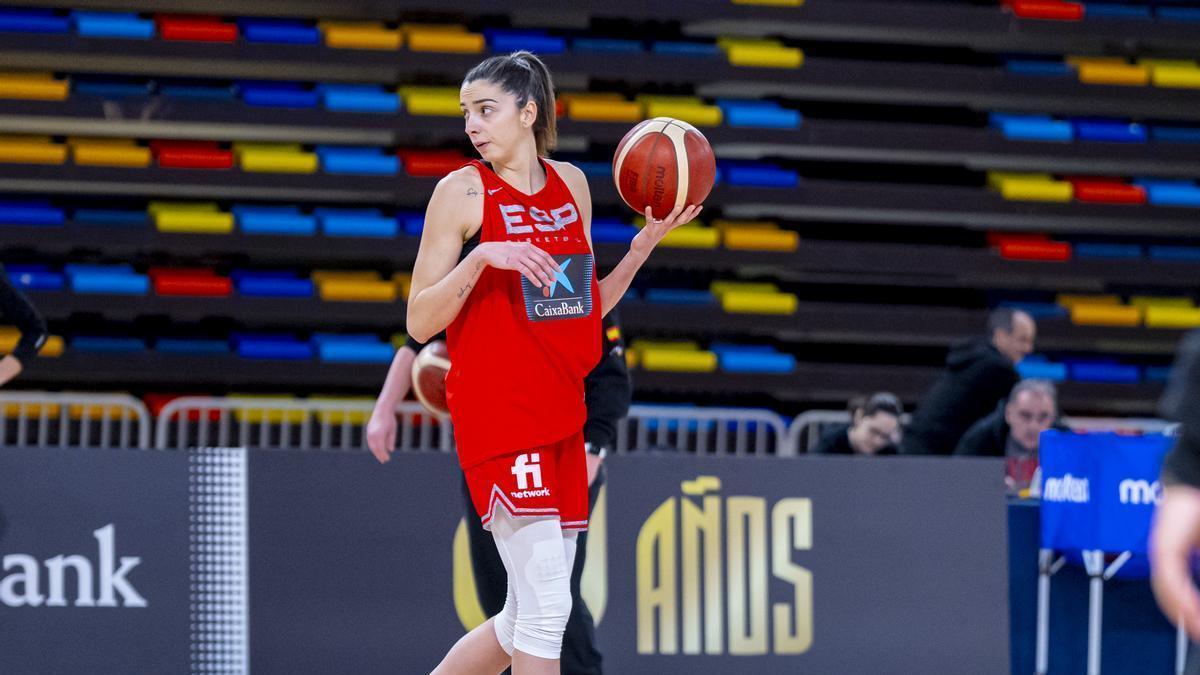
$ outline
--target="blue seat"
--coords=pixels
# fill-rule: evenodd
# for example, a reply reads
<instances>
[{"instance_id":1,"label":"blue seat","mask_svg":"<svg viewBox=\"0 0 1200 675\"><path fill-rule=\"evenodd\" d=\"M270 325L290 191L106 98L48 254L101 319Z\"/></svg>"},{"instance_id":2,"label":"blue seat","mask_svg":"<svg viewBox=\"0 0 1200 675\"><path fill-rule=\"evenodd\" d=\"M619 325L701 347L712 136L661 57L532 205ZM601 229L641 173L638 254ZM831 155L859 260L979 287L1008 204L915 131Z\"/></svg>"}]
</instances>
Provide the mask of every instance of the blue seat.
<instances>
[{"instance_id":1,"label":"blue seat","mask_svg":"<svg viewBox=\"0 0 1200 675\"><path fill-rule=\"evenodd\" d=\"M62 291L65 286L65 276L61 273L52 271L45 265L11 264L5 268L8 276L16 287L27 290L46 291Z\"/></svg>"},{"instance_id":2,"label":"blue seat","mask_svg":"<svg viewBox=\"0 0 1200 675\"><path fill-rule=\"evenodd\" d=\"M1150 205L1157 206L1178 206L1195 207L1200 206L1200 187L1193 185L1175 185L1153 184L1147 188L1147 200Z\"/></svg>"},{"instance_id":3,"label":"blue seat","mask_svg":"<svg viewBox=\"0 0 1200 675\"><path fill-rule=\"evenodd\" d=\"M678 55L708 57L721 56L721 49L717 44L706 42L674 41L656 41L651 44L651 51L658 54Z\"/></svg>"},{"instance_id":4,"label":"blue seat","mask_svg":"<svg viewBox=\"0 0 1200 675\"><path fill-rule=\"evenodd\" d=\"M1145 254L1142 245L1095 242L1081 242L1073 244L1072 250L1075 256L1082 258L1127 259L1139 259Z\"/></svg>"},{"instance_id":5,"label":"blue seat","mask_svg":"<svg viewBox=\"0 0 1200 675\"><path fill-rule=\"evenodd\" d=\"M1200 247L1165 245L1153 245L1148 247L1149 257L1153 260L1194 262L1200 262Z\"/></svg>"},{"instance_id":6,"label":"blue seat","mask_svg":"<svg viewBox=\"0 0 1200 675\"><path fill-rule=\"evenodd\" d=\"M1067 364L1033 360L1026 358L1016 365L1016 369L1020 377L1027 379L1031 378L1044 379L1056 382L1061 382L1067 380Z\"/></svg>"},{"instance_id":7,"label":"blue seat","mask_svg":"<svg viewBox=\"0 0 1200 675\"><path fill-rule=\"evenodd\" d=\"M377 85L349 85L319 84L317 89L324 107L332 111L394 113L399 110L399 96L394 92L390 92Z\"/></svg>"},{"instance_id":8,"label":"blue seat","mask_svg":"<svg viewBox=\"0 0 1200 675\"><path fill-rule=\"evenodd\" d=\"M390 363L394 355L391 345L382 342L372 336L373 341L358 339L325 339L315 343L320 360L330 362L353 363Z\"/></svg>"},{"instance_id":9,"label":"blue seat","mask_svg":"<svg viewBox=\"0 0 1200 675\"><path fill-rule=\"evenodd\" d=\"M312 345L302 342L291 336L239 336L235 340L238 355L242 358L264 360L311 360L313 355Z\"/></svg>"},{"instance_id":10,"label":"blue seat","mask_svg":"<svg viewBox=\"0 0 1200 675\"><path fill-rule=\"evenodd\" d=\"M639 228L619 220L600 219L593 221L591 231L593 243L629 243L637 233Z\"/></svg>"},{"instance_id":11,"label":"blue seat","mask_svg":"<svg viewBox=\"0 0 1200 675\"><path fill-rule=\"evenodd\" d=\"M150 81L131 78L110 78L78 77L73 80L72 86L75 94L101 97L112 99L151 95L153 88Z\"/></svg>"},{"instance_id":12,"label":"blue seat","mask_svg":"<svg viewBox=\"0 0 1200 675\"><path fill-rule=\"evenodd\" d=\"M802 120L799 111L786 109L771 101L750 101L718 100L717 104L721 109L725 123L731 127L770 128L800 128Z\"/></svg>"},{"instance_id":13,"label":"blue seat","mask_svg":"<svg viewBox=\"0 0 1200 675\"><path fill-rule=\"evenodd\" d=\"M1047 61L1023 59L1015 59L1007 61L1006 68L1012 74L1039 76L1071 76L1074 72L1070 64L1062 61Z\"/></svg>"},{"instance_id":14,"label":"blue seat","mask_svg":"<svg viewBox=\"0 0 1200 675\"><path fill-rule=\"evenodd\" d=\"M156 30L153 20L141 18L137 13L119 12L99 12L75 10L71 12L71 19L78 34L85 37L104 38L137 39L146 40L154 37Z\"/></svg>"},{"instance_id":15,"label":"blue seat","mask_svg":"<svg viewBox=\"0 0 1200 675\"><path fill-rule=\"evenodd\" d=\"M130 337L95 336L78 336L70 339L70 346L73 351L104 353L136 353L147 350L147 344L142 339Z\"/></svg>"},{"instance_id":16,"label":"blue seat","mask_svg":"<svg viewBox=\"0 0 1200 675\"><path fill-rule=\"evenodd\" d=\"M265 107L305 108L314 108L318 106L318 93L295 83L253 82L244 82L237 85L242 99L247 105Z\"/></svg>"},{"instance_id":17,"label":"blue seat","mask_svg":"<svg viewBox=\"0 0 1200 675\"><path fill-rule=\"evenodd\" d=\"M405 234L412 236L419 236L423 233L424 217L422 214L398 214L397 219L403 223L403 230Z\"/></svg>"},{"instance_id":18,"label":"blue seat","mask_svg":"<svg viewBox=\"0 0 1200 675\"><path fill-rule=\"evenodd\" d=\"M1005 137L1012 140L1022 140L1060 142L1066 142L1074 139L1074 129L1071 123L1064 121L1054 120L1048 116L1042 115L1020 115L992 114L990 122L992 126L1000 130Z\"/></svg>"},{"instance_id":19,"label":"blue seat","mask_svg":"<svg viewBox=\"0 0 1200 675\"><path fill-rule=\"evenodd\" d=\"M236 98L235 90L233 86L226 84L198 84L189 82L161 81L158 84L158 92L164 96L197 100L220 101L232 100Z\"/></svg>"},{"instance_id":20,"label":"blue seat","mask_svg":"<svg viewBox=\"0 0 1200 675\"><path fill-rule=\"evenodd\" d=\"M730 186L743 186L785 188L796 187L799 182L799 175L794 171L764 164L726 164L722 169L724 179Z\"/></svg>"},{"instance_id":21,"label":"blue seat","mask_svg":"<svg viewBox=\"0 0 1200 675\"><path fill-rule=\"evenodd\" d=\"M147 224L147 215L145 211L137 210L129 210L82 208L74 211L72 220L78 224L113 226L143 226Z\"/></svg>"},{"instance_id":22,"label":"blue seat","mask_svg":"<svg viewBox=\"0 0 1200 675\"><path fill-rule=\"evenodd\" d=\"M612 179L612 164L608 162L582 161L577 161L573 164L578 168L589 178Z\"/></svg>"},{"instance_id":23,"label":"blue seat","mask_svg":"<svg viewBox=\"0 0 1200 675\"><path fill-rule=\"evenodd\" d=\"M605 38L590 38L580 37L573 40L571 44L573 50L587 52L618 53L634 53L644 51L644 45L640 40Z\"/></svg>"},{"instance_id":24,"label":"blue seat","mask_svg":"<svg viewBox=\"0 0 1200 675\"><path fill-rule=\"evenodd\" d=\"M1172 368L1168 366L1148 366L1144 368L1144 375L1146 380L1152 382L1165 382L1169 380Z\"/></svg>"},{"instance_id":25,"label":"blue seat","mask_svg":"<svg viewBox=\"0 0 1200 675\"><path fill-rule=\"evenodd\" d=\"M311 279L290 278L279 276L255 276L247 275L237 280L237 292L244 296L307 298L315 297L315 286Z\"/></svg>"},{"instance_id":26,"label":"blue seat","mask_svg":"<svg viewBox=\"0 0 1200 675\"><path fill-rule=\"evenodd\" d=\"M60 15L52 10L28 9L0 9L0 32L49 33L69 33L71 29L69 17Z\"/></svg>"},{"instance_id":27,"label":"blue seat","mask_svg":"<svg viewBox=\"0 0 1200 675\"><path fill-rule=\"evenodd\" d=\"M1200 142L1200 128L1190 127L1168 127L1156 126L1151 128L1151 138L1156 141L1167 142L1194 143Z\"/></svg>"},{"instance_id":28,"label":"blue seat","mask_svg":"<svg viewBox=\"0 0 1200 675\"><path fill-rule=\"evenodd\" d=\"M1095 363L1082 362L1070 364L1070 376L1073 381L1104 383L1135 383L1140 381L1140 371L1137 366L1109 363Z\"/></svg>"},{"instance_id":29,"label":"blue seat","mask_svg":"<svg viewBox=\"0 0 1200 675\"><path fill-rule=\"evenodd\" d=\"M232 209L241 231L248 234L292 235L297 236L310 236L316 233L316 217L302 213L298 207L272 207L235 205Z\"/></svg>"},{"instance_id":30,"label":"blue seat","mask_svg":"<svg viewBox=\"0 0 1200 675\"><path fill-rule=\"evenodd\" d=\"M47 202L0 202L0 224L9 225L28 225L51 226L62 225L65 221L65 215L62 209L53 206Z\"/></svg>"},{"instance_id":31,"label":"blue seat","mask_svg":"<svg viewBox=\"0 0 1200 675\"><path fill-rule=\"evenodd\" d=\"M1095 18L1140 19L1152 19L1152 9L1148 6L1129 5L1109 3L1099 3L1087 2L1085 6L1085 16L1090 19Z\"/></svg>"},{"instance_id":32,"label":"blue seat","mask_svg":"<svg viewBox=\"0 0 1200 675\"><path fill-rule=\"evenodd\" d=\"M541 31L530 31L503 29L486 29L484 33L491 50L498 53L527 50L539 55L558 54L566 51L566 41L563 37L550 36Z\"/></svg>"},{"instance_id":33,"label":"blue seat","mask_svg":"<svg viewBox=\"0 0 1200 675\"><path fill-rule=\"evenodd\" d=\"M98 294L145 295L149 292L149 280L145 275L134 272L131 266L126 264L108 265L78 264L67 264L64 269L70 280L72 290L77 293Z\"/></svg>"},{"instance_id":34,"label":"blue seat","mask_svg":"<svg viewBox=\"0 0 1200 675\"><path fill-rule=\"evenodd\" d=\"M230 347L226 340L206 338L183 338L165 337L157 340L155 350L160 353L179 355L191 355L195 356L214 355L225 355L230 353Z\"/></svg>"},{"instance_id":35,"label":"blue seat","mask_svg":"<svg viewBox=\"0 0 1200 675\"><path fill-rule=\"evenodd\" d=\"M1195 22L1200 21L1200 8L1190 7L1174 7L1160 6L1155 8L1155 14L1157 19L1168 21Z\"/></svg>"},{"instance_id":36,"label":"blue seat","mask_svg":"<svg viewBox=\"0 0 1200 675\"><path fill-rule=\"evenodd\" d=\"M399 173L400 164L397 156L386 152L381 148L337 147L328 146L317 146L316 151L325 173L336 174L380 175L395 175Z\"/></svg>"},{"instance_id":37,"label":"blue seat","mask_svg":"<svg viewBox=\"0 0 1200 675\"><path fill-rule=\"evenodd\" d=\"M316 214L321 223L323 233L328 236L389 237L396 237L400 228L396 218L383 216L378 209L358 209L352 210L317 208Z\"/></svg>"},{"instance_id":38,"label":"blue seat","mask_svg":"<svg viewBox=\"0 0 1200 675\"><path fill-rule=\"evenodd\" d=\"M1079 140L1088 141L1131 143L1144 143L1149 139L1146 125L1113 120L1085 119L1072 119L1076 134Z\"/></svg>"},{"instance_id":39,"label":"blue seat","mask_svg":"<svg viewBox=\"0 0 1200 675\"><path fill-rule=\"evenodd\" d=\"M317 45L321 43L321 33L317 27L300 21L289 20L238 18L239 29L242 38L248 42L309 45Z\"/></svg>"},{"instance_id":40,"label":"blue seat","mask_svg":"<svg viewBox=\"0 0 1200 675\"><path fill-rule=\"evenodd\" d=\"M664 288L650 288L645 290L644 297L646 302L653 303L698 305L711 305L716 304L716 299L709 290Z\"/></svg>"}]
</instances>

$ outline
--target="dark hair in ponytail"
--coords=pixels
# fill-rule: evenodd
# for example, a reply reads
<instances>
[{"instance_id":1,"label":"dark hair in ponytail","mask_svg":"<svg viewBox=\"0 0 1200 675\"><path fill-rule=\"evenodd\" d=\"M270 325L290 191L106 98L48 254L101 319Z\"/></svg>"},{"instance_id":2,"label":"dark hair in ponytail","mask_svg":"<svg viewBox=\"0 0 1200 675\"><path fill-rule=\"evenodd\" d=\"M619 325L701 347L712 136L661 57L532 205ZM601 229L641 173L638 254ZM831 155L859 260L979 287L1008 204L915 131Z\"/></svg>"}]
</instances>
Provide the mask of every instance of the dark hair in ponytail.
<instances>
[{"instance_id":1,"label":"dark hair in ponytail","mask_svg":"<svg viewBox=\"0 0 1200 675\"><path fill-rule=\"evenodd\" d=\"M464 84L478 80L493 82L515 97L518 109L523 108L531 100L537 104L537 117L532 127L539 156L545 156L556 147L557 140L555 95L551 75L545 64L535 54L522 50L510 54L490 57L472 68L464 78Z\"/></svg>"}]
</instances>

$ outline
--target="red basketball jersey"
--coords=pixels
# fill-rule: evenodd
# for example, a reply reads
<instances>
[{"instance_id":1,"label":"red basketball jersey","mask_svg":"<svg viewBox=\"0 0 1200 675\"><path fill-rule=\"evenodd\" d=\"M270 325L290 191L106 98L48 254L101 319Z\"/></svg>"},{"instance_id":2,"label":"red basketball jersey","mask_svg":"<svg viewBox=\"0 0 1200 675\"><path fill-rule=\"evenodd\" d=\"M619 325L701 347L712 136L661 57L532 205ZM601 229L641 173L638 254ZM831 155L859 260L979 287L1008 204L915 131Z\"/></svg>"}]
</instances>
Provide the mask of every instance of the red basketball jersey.
<instances>
[{"instance_id":1,"label":"red basketball jersey","mask_svg":"<svg viewBox=\"0 0 1200 675\"><path fill-rule=\"evenodd\" d=\"M485 194L480 243L504 241L529 242L551 254L562 268L553 284L538 289L518 272L487 267L481 274L459 314L447 329L447 344L452 365L446 381L448 402L461 464L464 468L509 452L554 443L580 431L586 419L583 380L600 358L601 303L591 249L585 236L583 218L567 186L547 161L541 163L546 173L546 186L529 196L507 184L486 165L477 160L471 163L480 173Z\"/></svg>"}]
</instances>

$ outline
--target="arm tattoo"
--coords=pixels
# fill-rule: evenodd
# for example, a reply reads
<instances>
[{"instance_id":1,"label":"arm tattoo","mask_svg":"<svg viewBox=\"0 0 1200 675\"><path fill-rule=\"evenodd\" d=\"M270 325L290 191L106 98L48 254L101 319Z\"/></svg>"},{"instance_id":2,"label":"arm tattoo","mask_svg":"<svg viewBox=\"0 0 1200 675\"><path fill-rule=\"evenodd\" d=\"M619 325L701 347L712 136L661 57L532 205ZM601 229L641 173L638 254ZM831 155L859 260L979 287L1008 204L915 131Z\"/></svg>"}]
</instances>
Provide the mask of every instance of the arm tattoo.
<instances>
[{"instance_id":1,"label":"arm tattoo","mask_svg":"<svg viewBox=\"0 0 1200 675\"><path fill-rule=\"evenodd\" d=\"M461 298L472 289L474 285L473 282L469 282L459 290L456 297ZM484 261L478 261L472 272L472 279L474 279L480 272L484 265Z\"/></svg>"},{"instance_id":2,"label":"arm tattoo","mask_svg":"<svg viewBox=\"0 0 1200 675\"><path fill-rule=\"evenodd\" d=\"M469 196L479 196L480 194L479 192L472 187L467 189L467 195Z\"/></svg>"}]
</instances>

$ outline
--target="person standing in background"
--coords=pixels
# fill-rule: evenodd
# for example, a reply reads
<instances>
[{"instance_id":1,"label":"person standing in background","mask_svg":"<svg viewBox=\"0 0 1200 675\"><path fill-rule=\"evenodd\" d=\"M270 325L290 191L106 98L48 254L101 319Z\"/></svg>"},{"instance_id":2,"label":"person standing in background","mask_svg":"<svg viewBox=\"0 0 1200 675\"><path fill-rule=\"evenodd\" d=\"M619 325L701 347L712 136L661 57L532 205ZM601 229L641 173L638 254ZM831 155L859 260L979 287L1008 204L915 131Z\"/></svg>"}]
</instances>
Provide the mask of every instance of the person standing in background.
<instances>
[{"instance_id":1,"label":"person standing in background","mask_svg":"<svg viewBox=\"0 0 1200 675\"><path fill-rule=\"evenodd\" d=\"M977 421L992 412L1000 401L1006 398L1019 378L1014 366L1033 351L1037 325L1028 313L1010 308L999 308L990 313L987 325L988 335L954 347L947 357L946 368L923 398L905 432L902 448L904 454L923 454L946 455L951 454L966 431Z\"/></svg>"}]
</instances>

